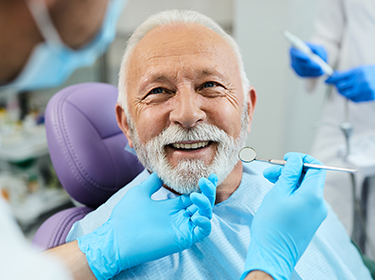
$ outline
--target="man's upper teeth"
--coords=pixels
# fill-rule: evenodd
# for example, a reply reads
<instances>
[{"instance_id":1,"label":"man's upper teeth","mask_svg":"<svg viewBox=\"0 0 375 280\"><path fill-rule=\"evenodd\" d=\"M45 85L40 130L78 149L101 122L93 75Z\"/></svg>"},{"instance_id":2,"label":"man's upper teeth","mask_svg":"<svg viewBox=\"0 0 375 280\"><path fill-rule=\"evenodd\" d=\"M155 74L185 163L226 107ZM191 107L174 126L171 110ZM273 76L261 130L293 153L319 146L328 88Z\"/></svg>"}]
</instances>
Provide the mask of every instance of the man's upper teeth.
<instances>
[{"instance_id":1,"label":"man's upper teeth","mask_svg":"<svg viewBox=\"0 0 375 280\"><path fill-rule=\"evenodd\" d=\"M179 149L195 149L207 146L209 142L207 141L202 141L204 142L199 142L190 144L186 144L178 143L172 144L173 147Z\"/></svg>"}]
</instances>

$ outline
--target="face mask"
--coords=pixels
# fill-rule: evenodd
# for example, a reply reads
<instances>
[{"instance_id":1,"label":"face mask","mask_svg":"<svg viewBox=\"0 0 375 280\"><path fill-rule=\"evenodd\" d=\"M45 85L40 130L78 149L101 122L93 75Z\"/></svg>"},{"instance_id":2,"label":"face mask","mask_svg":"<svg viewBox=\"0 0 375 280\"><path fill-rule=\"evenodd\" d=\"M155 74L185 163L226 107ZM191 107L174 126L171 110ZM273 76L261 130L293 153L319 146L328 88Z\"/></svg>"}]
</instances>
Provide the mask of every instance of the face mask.
<instances>
[{"instance_id":1,"label":"face mask","mask_svg":"<svg viewBox=\"0 0 375 280\"><path fill-rule=\"evenodd\" d=\"M101 28L95 39L79 50L74 50L70 48L63 43L50 18L44 1L29 1L27 2L31 12L45 40L34 48L32 53L26 65L19 76L15 80L10 83L0 87L0 89L11 89L16 91L31 90L60 86L77 68L92 65L96 60L98 56L105 52L109 45L115 37L117 20L122 12L126 0L110 0L108 4L107 11Z\"/></svg>"}]
</instances>

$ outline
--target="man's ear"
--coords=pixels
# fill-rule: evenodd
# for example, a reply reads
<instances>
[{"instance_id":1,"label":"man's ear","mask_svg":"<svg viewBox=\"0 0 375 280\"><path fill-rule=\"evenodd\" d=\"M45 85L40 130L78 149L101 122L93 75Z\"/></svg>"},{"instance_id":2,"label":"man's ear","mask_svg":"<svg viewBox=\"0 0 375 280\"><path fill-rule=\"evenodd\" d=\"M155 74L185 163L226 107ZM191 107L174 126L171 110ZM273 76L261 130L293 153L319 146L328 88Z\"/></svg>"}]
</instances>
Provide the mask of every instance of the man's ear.
<instances>
[{"instance_id":1,"label":"man's ear","mask_svg":"<svg viewBox=\"0 0 375 280\"><path fill-rule=\"evenodd\" d=\"M126 136L128 141L128 145L132 148L134 148L130 134L129 126L127 121L127 117L123 109L119 103L117 103L115 108L116 112L116 117L117 123L119 127L125 135Z\"/></svg>"},{"instance_id":2,"label":"man's ear","mask_svg":"<svg viewBox=\"0 0 375 280\"><path fill-rule=\"evenodd\" d=\"M248 123L247 132L249 133L251 130L251 124L253 117L253 115L257 99L257 95L254 87L250 86L250 88L247 94L247 106L248 112L247 110L248 116Z\"/></svg>"}]
</instances>

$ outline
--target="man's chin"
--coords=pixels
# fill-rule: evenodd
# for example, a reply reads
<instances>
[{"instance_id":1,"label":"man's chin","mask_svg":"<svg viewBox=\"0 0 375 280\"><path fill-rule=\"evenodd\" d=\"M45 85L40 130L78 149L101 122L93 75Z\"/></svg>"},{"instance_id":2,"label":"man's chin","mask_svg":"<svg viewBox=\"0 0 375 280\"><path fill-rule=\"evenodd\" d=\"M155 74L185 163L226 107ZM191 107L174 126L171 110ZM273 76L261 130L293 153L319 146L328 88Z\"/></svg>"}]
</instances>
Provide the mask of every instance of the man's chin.
<instances>
[{"instance_id":1,"label":"man's chin","mask_svg":"<svg viewBox=\"0 0 375 280\"><path fill-rule=\"evenodd\" d=\"M177 167L173 168L169 165L164 166L158 170L155 170L165 185L172 191L179 194L188 194L200 191L199 184L199 179L203 177L208 177L208 169L203 162L199 161L185 161L181 163Z\"/></svg>"},{"instance_id":2,"label":"man's chin","mask_svg":"<svg viewBox=\"0 0 375 280\"><path fill-rule=\"evenodd\" d=\"M168 178L162 179L165 185L168 186L168 189L175 193L180 194L184 194L188 195L194 192L198 192L200 191L199 184L199 179L204 176L200 176L199 178L193 179L191 178L193 177L187 178L183 178L183 176L177 176L180 178L175 178L171 180Z\"/></svg>"},{"instance_id":3,"label":"man's chin","mask_svg":"<svg viewBox=\"0 0 375 280\"><path fill-rule=\"evenodd\" d=\"M184 188L178 187L170 187L166 185L163 185L165 188L175 194L180 195L189 195L194 192L199 192L200 190L199 186L183 187Z\"/></svg>"}]
</instances>

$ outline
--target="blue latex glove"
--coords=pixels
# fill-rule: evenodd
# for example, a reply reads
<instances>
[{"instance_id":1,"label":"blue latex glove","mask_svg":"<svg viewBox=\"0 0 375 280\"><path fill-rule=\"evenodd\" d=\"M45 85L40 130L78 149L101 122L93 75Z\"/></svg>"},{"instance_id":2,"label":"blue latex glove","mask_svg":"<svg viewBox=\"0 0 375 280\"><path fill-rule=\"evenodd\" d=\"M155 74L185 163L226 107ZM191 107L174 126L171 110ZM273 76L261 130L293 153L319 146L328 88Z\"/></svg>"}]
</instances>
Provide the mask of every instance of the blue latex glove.
<instances>
[{"instance_id":1,"label":"blue latex glove","mask_svg":"<svg viewBox=\"0 0 375 280\"><path fill-rule=\"evenodd\" d=\"M198 183L203 193L193 193L188 196L184 195L171 199L156 201L151 198L152 194L162 187L162 182L154 172L141 184L129 190L114 208L108 221L94 231L78 239L78 244L81 251L85 253L90 267L97 279L107 279L112 277L124 270L139 264L158 259L171 254L187 249L197 242L202 240L210 234L212 211L216 194L217 176L213 174L207 179L202 177ZM197 210L192 212L186 208L194 204Z\"/></svg>"},{"instance_id":2,"label":"blue latex glove","mask_svg":"<svg viewBox=\"0 0 375 280\"><path fill-rule=\"evenodd\" d=\"M335 85L339 93L345 97L355 102L371 101L375 99L375 65L368 65L355 68L348 71L342 72L337 71L330 77L326 81L326 83Z\"/></svg>"},{"instance_id":3,"label":"blue latex glove","mask_svg":"<svg viewBox=\"0 0 375 280\"><path fill-rule=\"evenodd\" d=\"M320 66L316 63L309 59L307 55L301 51L291 46L290 50L291 66L300 77L317 77L321 76L325 73ZM321 57L325 61L327 62L327 54L324 48L321 46L307 43L313 53Z\"/></svg>"},{"instance_id":4,"label":"blue latex glove","mask_svg":"<svg viewBox=\"0 0 375 280\"><path fill-rule=\"evenodd\" d=\"M310 156L294 153L289 153L284 156L287 161L286 166L272 166L264 171L264 176L275 185L267 194L255 215L251 227L251 239L246 261L245 266L245 271L241 279L244 279L248 272L254 270L263 270L275 279L290 279L294 267L308 246L316 231L327 215L327 208L323 198L323 190L325 178L325 171L314 169L303 169L303 163L310 163L319 164L321 163Z\"/></svg>"}]
</instances>

